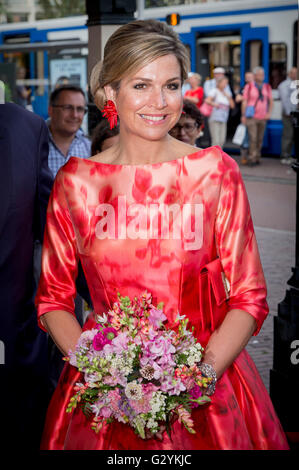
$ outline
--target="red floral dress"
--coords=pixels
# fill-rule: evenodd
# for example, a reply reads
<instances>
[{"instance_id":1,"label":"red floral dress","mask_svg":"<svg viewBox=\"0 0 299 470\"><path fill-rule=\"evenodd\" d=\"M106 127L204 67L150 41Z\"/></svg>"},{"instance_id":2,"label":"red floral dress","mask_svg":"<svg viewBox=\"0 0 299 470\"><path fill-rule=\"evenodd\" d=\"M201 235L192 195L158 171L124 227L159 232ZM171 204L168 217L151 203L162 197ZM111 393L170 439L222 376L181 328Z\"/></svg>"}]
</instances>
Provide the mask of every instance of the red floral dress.
<instances>
[{"instance_id":1,"label":"red floral dress","mask_svg":"<svg viewBox=\"0 0 299 470\"><path fill-rule=\"evenodd\" d=\"M171 161L157 164L127 165L113 165L72 157L59 172L55 181L49 204L43 251L42 270L36 301L39 317L52 310L64 310L74 315L75 280L78 260L82 263L96 314L100 314L108 310L117 298L117 292L133 297L147 290L152 293L155 302L164 302L165 310L170 326L179 312L188 316L201 343L205 346L212 332L220 323L199 300L199 274L202 267L219 256L230 287L228 309L242 308L255 318L258 332L268 312L265 282L259 256L247 197L237 164L218 147L212 147ZM70 415L65 412L66 406L80 375L74 367L66 364L49 408L42 443L42 449L130 449L181 450L206 449L288 449L287 442L266 390L253 362L244 349L219 380L211 403L193 411L196 434L190 434L177 420L173 426L172 441L165 432L162 442L155 439L141 440L128 425L117 422L104 426L98 435L90 428L90 422L78 408ZM85 324L85 329L94 327L93 312ZM173 231L180 216L180 232ZM183 207L189 209L184 214Z\"/></svg>"}]
</instances>

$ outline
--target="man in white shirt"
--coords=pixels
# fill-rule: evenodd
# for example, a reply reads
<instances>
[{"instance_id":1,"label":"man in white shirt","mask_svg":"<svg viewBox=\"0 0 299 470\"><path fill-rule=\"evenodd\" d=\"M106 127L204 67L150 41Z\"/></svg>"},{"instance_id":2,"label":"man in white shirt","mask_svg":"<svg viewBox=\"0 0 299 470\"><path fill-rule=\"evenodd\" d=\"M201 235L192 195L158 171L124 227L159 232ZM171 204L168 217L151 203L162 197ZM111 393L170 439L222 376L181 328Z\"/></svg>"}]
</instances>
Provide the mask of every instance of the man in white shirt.
<instances>
[{"instance_id":1,"label":"man in white shirt","mask_svg":"<svg viewBox=\"0 0 299 470\"><path fill-rule=\"evenodd\" d=\"M298 68L294 67L289 71L287 79L280 83L278 89L280 97L282 104L282 116L283 128L281 144L281 164L292 164L293 161L292 156L292 149L294 142L294 128L293 128L291 112L296 110L296 104L291 102L291 96L295 89L294 87L291 87L293 81L297 79L297 69Z\"/></svg>"},{"instance_id":2,"label":"man in white shirt","mask_svg":"<svg viewBox=\"0 0 299 470\"><path fill-rule=\"evenodd\" d=\"M211 91L212 90L216 88L217 84L221 79L225 77L225 69L222 67L215 67L213 71L214 78L212 79L206 80L203 87L204 89L204 96L207 97ZM232 93L229 84L225 87L225 92L231 95L232 97Z\"/></svg>"}]
</instances>

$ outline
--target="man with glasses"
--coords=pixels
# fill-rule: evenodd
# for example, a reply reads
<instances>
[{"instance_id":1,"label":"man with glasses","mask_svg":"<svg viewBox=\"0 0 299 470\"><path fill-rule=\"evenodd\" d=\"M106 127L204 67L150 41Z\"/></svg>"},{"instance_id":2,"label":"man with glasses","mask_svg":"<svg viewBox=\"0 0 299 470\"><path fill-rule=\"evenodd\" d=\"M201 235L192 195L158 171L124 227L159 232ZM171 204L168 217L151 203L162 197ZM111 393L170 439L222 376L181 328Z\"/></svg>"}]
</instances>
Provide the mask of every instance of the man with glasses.
<instances>
[{"instance_id":1,"label":"man with glasses","mask_svg":"<svg viewBox=\"0 0 299 470\"><path fill-rule=\"evenodd\" d=\"M81 88L73 85L65 85L55 89L50 96L50 101L48 111L50 118L48 122L50 134L50 143L48 164L55 178L60 167L66 163L71 156L75 156L81 158L88 158L91 154L91 144L88 138L84 134L81 127L84 116L87 110L84 92Z\"/></svg>"},{"instance_id":2,"label":"man with glasses","mask_svg":"<svg viewBox=\"0 0 299 470\"><path fill-rule=\"evenodd\" d=\"M58 171L68 160L72 156L83 158L89 158L91 155L91 141L85 136L81 127L84 116L87 110L84 92L81 88L70 84L56 87L51 94L48 111L50 118L48 122L50 138L49 143L49 151L48 164L50 169L55 177ZM83 305L82 297L89 303L89 293L81 265L79 263L77 282L77 289L79 293L76 297L75 302L75 312L77 319L82 326L84 322ZM49 337L49 348L50 360L49 369L51 383L54 391L64 364L61 353Z\"/></svg>"},{"instance_id":3,"label":"man with glasses","mask_svg":"<svg viewBox=\"0 0 299 470\"><path fill-rule=\"evenodd\" d=\"M201 136L202 130L202 117L196 105L191 102L187 100L184 100L183 111L179 121L177 123L170 131L169 134L175 138L188 144L196 147L196 140Z\"/></svg>"}]
</instances>

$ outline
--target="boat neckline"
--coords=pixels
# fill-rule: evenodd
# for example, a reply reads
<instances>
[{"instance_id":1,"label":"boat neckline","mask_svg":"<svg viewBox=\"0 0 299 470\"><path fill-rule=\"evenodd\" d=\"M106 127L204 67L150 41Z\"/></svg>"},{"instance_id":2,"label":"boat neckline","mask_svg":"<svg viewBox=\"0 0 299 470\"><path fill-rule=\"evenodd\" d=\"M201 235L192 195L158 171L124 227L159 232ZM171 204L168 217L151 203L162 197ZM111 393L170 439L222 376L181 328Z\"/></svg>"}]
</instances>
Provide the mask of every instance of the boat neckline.
<instances>
[{"instance_id":1,"label":"boat neckline","mask_svg":"<svg viewBox=\"0 0 299 470\"><path fill-rule=\"evenodd\" d=\"M160 166L166 164L172 164L176 162L178 162L193 155L195 155L213 148L218 147L216 146L212 147L209 147L205 149L199 149L199 150L189 154L186 154L182 156L175 159L163 161L161 162L147 163L129 164L117 164L102 162L94 160L92 160L89 158L82 159L82 158L75 156L71 156L70 159L73 158L86 162L102 165L116 167L133 167L156 166Z\"/></svg>"}]
</instances>

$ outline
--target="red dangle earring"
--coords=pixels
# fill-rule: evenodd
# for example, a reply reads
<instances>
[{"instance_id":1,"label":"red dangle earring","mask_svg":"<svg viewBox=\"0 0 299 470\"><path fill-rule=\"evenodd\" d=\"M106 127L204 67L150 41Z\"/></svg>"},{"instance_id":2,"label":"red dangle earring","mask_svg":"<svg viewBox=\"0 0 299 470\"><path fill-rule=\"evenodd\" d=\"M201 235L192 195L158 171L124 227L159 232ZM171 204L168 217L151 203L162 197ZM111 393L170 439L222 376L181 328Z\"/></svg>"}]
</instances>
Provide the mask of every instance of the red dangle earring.
<instances>
[{"instance_id":1,"label":"red dangle earring","mask_svg":"<svg viewBox=\"0 0 299 470\"><path fill-rule=\"evenodd\" d=\"M105 105L103 109L102 114L105 118L107 118L111 129L117 125L117 111L114 103L112 100L108 100Z\"/></svg>"}]
</instances>

